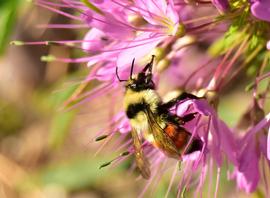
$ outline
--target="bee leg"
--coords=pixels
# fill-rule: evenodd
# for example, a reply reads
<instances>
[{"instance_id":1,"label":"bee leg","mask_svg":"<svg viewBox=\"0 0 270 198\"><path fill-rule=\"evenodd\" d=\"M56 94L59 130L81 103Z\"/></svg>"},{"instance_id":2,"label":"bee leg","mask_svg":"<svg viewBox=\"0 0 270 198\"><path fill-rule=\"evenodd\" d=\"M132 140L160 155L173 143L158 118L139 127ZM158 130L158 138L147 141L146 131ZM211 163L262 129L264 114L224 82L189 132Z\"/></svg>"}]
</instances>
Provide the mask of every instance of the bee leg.
<instances>
[{"instance_id":1,"label":"bee leg","mask_svg":"<svg viewBox=\"0 0 270 198\"><path fill-rule=\"evenodd\" d=\"M152 73L152 68L155 57L155 55L152 55L152 58L150 62L146 65L142 71L142 72L146 72L147 70L148 69L149 69L149 73Z\"/></svg>"},{"instance_id":2,"label":"bee leg","mask_svg":"<svg viewBox=\"0 0 270 198\"><path fill-rule=\"evenodd\" d=\"M194 119L195 117L198 113L196 111L195 113L191 113L187 114L182 117L178 117L180 122L182 123L180 124L184 124Z\"/></svg>"},{"instance_id":3,"label":"bee leg","mask_svg":"<svg viewBox=\"0 0 270 198\"><path fill-rule=\"evenodd\" d=\"M181 93L178 97L175 98L179 101L187 99L200 99L203 97L199 97L193 94L185 92Z\"/></svg>"},{"instance_id":4,"label":"bee leg","mask_svg":"<svg viewBox=\"0 0 270 198\"><path fill-rule=\"evenodd\" d=\"M198 97L192 94L185 92L182 93L177 97L171 100L166 103L163 103L162 106L163 108L168 109L172 107L177 103L183 100L188 99L202 99L202 97Z\"/></svg>"}]
</instances>

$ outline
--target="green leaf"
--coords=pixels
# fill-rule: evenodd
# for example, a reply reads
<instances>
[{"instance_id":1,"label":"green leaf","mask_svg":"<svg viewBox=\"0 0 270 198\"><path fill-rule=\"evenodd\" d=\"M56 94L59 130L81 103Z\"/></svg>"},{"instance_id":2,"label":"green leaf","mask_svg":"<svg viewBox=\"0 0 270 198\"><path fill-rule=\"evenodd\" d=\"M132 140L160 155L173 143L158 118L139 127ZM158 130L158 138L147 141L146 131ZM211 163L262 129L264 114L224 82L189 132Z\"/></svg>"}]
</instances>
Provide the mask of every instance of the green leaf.
<instances>
[{"instance_id":1,"label":"green leaf","mask_svg":"<svg viewBox=\"0 0 270 198\"><path fill-rule=\"evenodd\" d=\"M81 2L85 4L88 8L94 11L99 14L103 14L102 10L101 10L93 4L87 0L81 0Z\"/></svg>"},{"instance_id":2,"label":"green leaf","mask_svg":"<svg viewBox=\"0 0 270 198\"><path fill-rule=\"evenodd\" d=\"M0 136L6 135L10 135L12 133L18 132L19 129L23 127L24 121L23 115L22 113L17 106L4 100L0 99Z\"/></svg>"},{"instance_id":3,"label":"green leaf","mask_svg":"<svg viewBox=\"0 0 270 198\"><path fill-rule=\"evenodd\" d=\"M98 170L98 163L104 159L97 158L91 159L87 156L79 156L81 157L76 157L66 161L54 163L48 166L25 178L19 183L18 188L21 190L25 190L27 187L30 191L32 186L37 184L41 187L44 187L52 185L61 187L68 191L74 191L87 188L88 187L99 185L99 182L109 177L112 178L116 177L116 173L121 169L117 168L108 170L110 171Z\"/></svg>"},{"instance_id":4,"label":"green leaf","mask_svg":"<svg viewBox=\"0 0 270 198\"><path fill-rule=\"evenodd\" d=\"M247 34L245 28L247 28L247 21L249 13L249 11L248 10L244 10L241 15L233 20L228 30L224 35L224 36L219 39L211 45L208 51L210 55L214 56L215 57L225 54L227 51L234 48L238 45L245 39Z\"/></svg>"},{"instance_id":5,"label":"green leaf","mask_svg":"<svg viewBox=\"0 0 270 198\"><path fill-rule=\"evenodd\" d=\"M69 162L66 164L64 163L59 166L53 166L40 173L39 178L41 184L45 185L52 184L56 184L62 186L67 189L72 190L73 190L89 186L92 183L98 178L97 169L93 168L95 167L92 165L96 163L91 160L84 160L80 159L73 161Z\"/></svg>"},{"instance_id":6,"label":"green leaf","mask_svg":"<svg viewBox=\"0 0 270 198\"><path fill-rule=\"evenodd\" d=\"M59 148L64 142L68 134L70 127L75 116L75 111L71 111L67 112L58 113L53 117L50 131L49 138L49 144L50 148Z\"/></svg>"},{"instance_id":7,"label":"green leaf","mask_svg":"<svg viewBox=\"0 0 270 198\"><path fill-rule=\"evenodd\" d=\"M9 42L10 36L13 30L14 25L15 25L18 7L19 7L19 0L10 0L8 1L0 1L0 14L1 12L0 19L0 30L1 28L0 35L0 55L3 53L6 47Z\"/></svg>"},{"instance_id":8,"label":"green leaf","mask_svg":"<svg viewBox=\"0 0 270 198\"><path fill-rule=\"evenodd\" d=\"M208 53L214 57L219 56L226 53L228 50L233 48L240 44L245 37L245 34L242 32L240 32L238 26L234 25L231 25L229 29L224 35L224 36L219 39L212 44L208 50Z\"/></svg>"}]
</instances>

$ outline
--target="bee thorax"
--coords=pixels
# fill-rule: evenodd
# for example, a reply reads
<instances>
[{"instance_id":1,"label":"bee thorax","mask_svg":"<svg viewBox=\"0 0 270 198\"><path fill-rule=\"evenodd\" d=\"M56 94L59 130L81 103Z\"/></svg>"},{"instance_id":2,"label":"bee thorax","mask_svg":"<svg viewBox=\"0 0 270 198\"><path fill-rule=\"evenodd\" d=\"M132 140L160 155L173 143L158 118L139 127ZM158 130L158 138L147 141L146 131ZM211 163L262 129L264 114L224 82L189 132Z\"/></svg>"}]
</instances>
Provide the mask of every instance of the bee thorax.
<instances>
[{"instance_id":1,"label":"bee thorax","mask_svg":"<svg viewBox=\"0 0 270 198\"><path fill-rule=\"evenodd\" d=\"M126 113L127 116L130 120L132 127L139 131L143 131L147 130L148 125L148 121L146 113L146 108L150 108L150 109L154 114L157 110L157 107L160 101L160 98L158 94L157 94L155 90L146 90L140 91L138 92L127 89L124 99L124 106Z\"/></svg>"},{"instance_id":2,"label":"bee thorax","mask_svg":"<svg viewBox=\"0 0 270 198\"><path fill-rule=\"evenodd\" d=\"M129 89L127 89L125 94L124 101L124 107L128 117L131 118L133 117L129 117L128 112L130 110L134 110L133 112L137 113L145 110L146 106L149 106L152 112L156 112L156 109L161 100L159 96L155 90L150 90L150 89L137 92Z\"/></svg>"},{"instance_id":3,"label":"bee thorax","mask_svg":"<svg viewBox=\"0 0 270 198\"><path fill-rule=\"evenodd\" d=\"M142 112L137 113L133 118L130 118L130 122L132 126L132 127L138 131L143 131L147 130L148 124L148 122L147 117L145 113L141 111Z\"/></svg>"}]
</instances>

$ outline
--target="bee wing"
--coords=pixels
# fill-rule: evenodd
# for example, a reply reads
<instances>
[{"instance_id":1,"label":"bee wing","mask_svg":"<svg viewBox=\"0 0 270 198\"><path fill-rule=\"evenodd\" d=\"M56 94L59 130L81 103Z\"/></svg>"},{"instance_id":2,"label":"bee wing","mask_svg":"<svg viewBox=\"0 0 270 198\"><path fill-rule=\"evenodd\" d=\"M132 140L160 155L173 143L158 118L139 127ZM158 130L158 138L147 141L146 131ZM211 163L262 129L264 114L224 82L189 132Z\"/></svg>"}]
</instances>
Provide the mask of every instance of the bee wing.
<instances>
[{"instance_id":1,"label":"bee wing","mask_svg":"<svg viewBox=\"0 0 270 198\"><path fill-rule=\"evenodd\" d=\"M153 113L149 107L146 108L146 113L148 120L148 129L151 134L153 134L153 135L155 142L160 149L166 154L172 157L176 157L177 159L180 155L180 153L179 151L172 140L166 133L159 124L158 121Z\"/></svg>"},{"instance_id":2,"label":"bee wing","mask_svg":"<svg viewBox=\"0 0 270 198\"><path fill-rule=\"evenodd\" d=\"M136 130L134 129L133 128L131 133L132 135L134 148L135 150L135 154L136 164L140 171L143 178L148 179L149 179L151 175L150 166L148 161L143 152L141 139L140 138Z\"/></svg>"}]
</instances>

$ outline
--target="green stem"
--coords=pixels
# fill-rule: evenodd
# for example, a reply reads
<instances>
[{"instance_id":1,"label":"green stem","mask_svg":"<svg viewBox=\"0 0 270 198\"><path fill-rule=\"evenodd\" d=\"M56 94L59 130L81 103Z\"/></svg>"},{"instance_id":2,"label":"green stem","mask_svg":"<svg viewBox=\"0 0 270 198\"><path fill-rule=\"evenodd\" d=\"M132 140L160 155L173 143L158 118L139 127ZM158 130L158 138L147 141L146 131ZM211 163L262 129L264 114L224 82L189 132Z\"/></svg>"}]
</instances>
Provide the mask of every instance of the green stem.
<instances>
[{"instance_id":1,"label":"green stem","mask_svg":"<svg viewBox=\"0 0 270 198\"><path fill-rule=\"evenodd\" d=\"M105 13L101 12L103 11L101 10L97 7L87 0L81 0L82 4L83 3L89 8L99 14L103 15Z\"/></svg>"}]
</instances>

